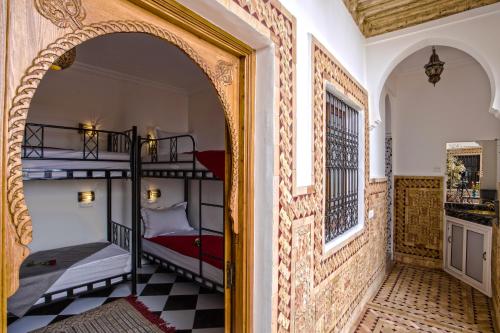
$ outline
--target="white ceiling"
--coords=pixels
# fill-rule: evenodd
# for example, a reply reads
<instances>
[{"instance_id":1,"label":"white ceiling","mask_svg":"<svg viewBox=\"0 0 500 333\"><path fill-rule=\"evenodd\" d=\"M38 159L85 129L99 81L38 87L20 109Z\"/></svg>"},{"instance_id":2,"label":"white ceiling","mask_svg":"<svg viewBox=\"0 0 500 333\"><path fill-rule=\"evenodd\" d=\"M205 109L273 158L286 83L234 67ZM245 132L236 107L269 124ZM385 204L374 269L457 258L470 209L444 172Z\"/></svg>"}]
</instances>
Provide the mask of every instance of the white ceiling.
<instances>
[{"instance_id":1,"label":"white ceiling","mask_svg":"<svg viewBox=\"0 0 500 333\"><path fill-rule=\"evenodd\" d=\"M204 73L191 59L175 46L158 38L143 33L115 33L96 38L77 46L77 62L118 72L181 89L189 93L209 88L210 84Z\"/></svg>"},{"instance_id":2,"label":"white ceiling","mask_svg":"<svg viewBox=\"0 0 500 333\"><path fill-rule=\"evenodd\" d=\"M419 50L409 56L395 67L393 74L397 75L401 75L416 72L424 73L424 65L427 64L432 53L432 47L429 46ZM448 68L452 68L457 66L461 66L473 63L477 63L473 57L462 51L454 48L443 46L436 46L436 51L441 61L445 62L445 70Z\"/></svg>"}]
</instances>

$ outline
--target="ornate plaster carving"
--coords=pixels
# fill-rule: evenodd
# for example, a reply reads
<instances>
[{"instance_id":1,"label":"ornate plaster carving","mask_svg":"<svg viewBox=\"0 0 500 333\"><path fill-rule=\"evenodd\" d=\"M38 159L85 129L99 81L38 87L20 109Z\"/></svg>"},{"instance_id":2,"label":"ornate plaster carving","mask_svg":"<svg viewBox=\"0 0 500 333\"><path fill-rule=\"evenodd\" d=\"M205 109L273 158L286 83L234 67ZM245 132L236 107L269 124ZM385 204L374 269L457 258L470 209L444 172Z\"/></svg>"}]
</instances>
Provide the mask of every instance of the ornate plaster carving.
<instances>
[{"instance_id":1,"label":"ornate plaster carving","mask_svg":"<svg viewBox=\"0 0 500 333\"><path fill-rule=\"evenodd\" d=\"M215 76L218 82L224 85L228 85L232 84L233 80L233 74L234 64L228 62L223 60L219 60L216 65L215 70Z\"/></svg>"},{"instance_id":2,"label":"ornate plaster carving","mask_svg":"<svg viewBox=\"0 0 500 333\"><path fill-rule=\"evenodd\" d=\"M277 46L276 53L278 68L278 87L279 91L278 130L279 134L278 149L279 193L278 231L277 294L275 312L276 332L301 331L321 331L330 327L342 328L348 319L352 309L358 305L368 285L373 281L373 277L380 272L385 262L385 229L386 203L386 181L368 185L368 172L365 173L365 204L369 194L374 194L381 204L379 209L383 210L376 222L370 222L363 232L341 249L333 253L323 254L323 196L324 158L323 117L324 81L328 80L342 88L347 96L351 96L367 111L368 96L364 90L345 70L337 61L316 42L313 44L314 78L313 96L314 146L314 192L297 196L293 195L294 115L295 55L295 19L276 1L248 0L233 0L250 15L249 20L257 20L269 30ZM334 283L335 288L329 292L325 284L341 275L340 270L349 261L350 270L354 257L359 258L371 257L370 267L364 267L365 260L358 259L357 272L367 276L351 289L357 295L348 295L338 301L331 298L332 292L345 288ZM313 232L310 236L303 228L294 227L300 219L313 218ZM315 328L311 329L308 312L304 310L305 305L315 309ZM313 262L309 263L306 259L311 248L306 241L307 237L312 237ZM312 270L315 282L311 285L303 283L310 275ZM302 248L304 259L294 256L297 247ZM369 170L368 149L366 149L365 170ZM368 113L366 112L365 133L368 133ZM350 303L345 307L335 307L346 302ZM332 313L329 308L331 304L337 313ZM364 145L368 146L368 134ZM363 255L357 253L364 249ZM373 234L367 234L371 228ZM373 236L374 242L368 242ZM374 250L380 250L381 256ZM315 296L311 298L311 291Z\"/></svg>"},{"instance_id":3,"label":"ornate plaster carving","mask_svg":"<svg viewBox=\"0 0 500 333\"><path fill-rule=\"evenodd\" d=\"M85 9L82 5L81 0L35 0L35 6L39 13L60 28L70 28L74 30L82 28L86 13Z\"/></svg>"},{"instance_id":4,"label":"ornate plaster carving","mask_svg":"<svg viewBox=\"0 0 500 333\"><path fill-rule=\"evenodd\" d=\"M156 36L177 46L199 66L208 76L215 88L222 104L229 131L229 141L231 152L231 172L229 202L228 206L234 229L238 231L238 184L239 138L238 121L235 117L225 93L226 86L222 82L218 81L215 72L199 53L185 40L181 37L157 26L142 21L111 21L92 24L65 35L40 52L24 75L13 99L11 107L7 115L8 119L7 184L7 199L10 218L16 237L15 241L26 249L22 256L26 256L29 252L26 246L32 241L32 227L25 200L23 190L21 150L25 124L31 100L38 86L44 75L54 61L65 52L79 44L96 37L115 32L142 32ZM18 267L14 267L16 272Z\"/></svg>"},{"instance_id":5,"label":"ornate plaster carving","mask_svg":"<svg viewBox=\"0 0 500 333\"><path fill-rule=\"evenodd\" d=\"M314 219L311 217L295 222L293 226L292 261L292 275L295 276L292 283L292 332L310 332L314 331L314 307L310 305L314 304L313 285L313 225Z\"/></svg>"}]
</instances>

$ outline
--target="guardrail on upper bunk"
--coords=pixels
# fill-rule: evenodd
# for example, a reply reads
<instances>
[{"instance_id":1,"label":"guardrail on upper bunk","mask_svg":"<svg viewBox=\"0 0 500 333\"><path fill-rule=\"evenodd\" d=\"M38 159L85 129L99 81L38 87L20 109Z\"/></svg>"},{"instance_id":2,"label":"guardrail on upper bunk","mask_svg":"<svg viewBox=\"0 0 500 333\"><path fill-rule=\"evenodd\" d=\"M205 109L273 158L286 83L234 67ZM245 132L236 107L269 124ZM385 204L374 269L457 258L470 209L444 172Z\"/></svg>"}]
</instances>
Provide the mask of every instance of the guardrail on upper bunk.
<instances>
[{"instance_id":1,"label":"guardrail on upper bunk","mask_svg":"<svg viewBox=\"0 0 500 333\"><path fill-rule=\"evenodd\" d=\"M133 129L127 130L122 132L97 129L93 126L87 126L82 124L78 127L74 127L44 124L34 123L26 123L22 148L22 159L69 160L67 161L76 160L103 161L110 162L123 162L127 160L108 156L100 159L99 152L120 153L131 153L131 145L133 138ZM47 138L48 130L52 135L63 134L70 135L76 132L77 135L70 138L65 137L63 142L67 144L71 139L75 140L78 136L81 141L81 148L76 150L71 147L55 147L47 145L47 141L57 141L55 137ZM76 152L76 154L58 154L57 152L63 152L68 150ZM103 139L105 139L106 149L102 151Z\"/></svg>"},{"instance_id":2,"label":"guardrail on upper bunk","mask_svg":"<svg viewBox=\"0 0 500 333\"><path fill-rule=\"evenodd\" d=\"M146 138L139 138L140 145L139 149L141 153L143 148L146 144L147 151L147 155L149 155L149 161L142 161L142 164L188 164L191 169L195 171L196 161L194 154L196 150L194 138L190 135L186 134L185 135L181 135L159 138L153 138L149 136Z\"/></svg>"}]
</instances>

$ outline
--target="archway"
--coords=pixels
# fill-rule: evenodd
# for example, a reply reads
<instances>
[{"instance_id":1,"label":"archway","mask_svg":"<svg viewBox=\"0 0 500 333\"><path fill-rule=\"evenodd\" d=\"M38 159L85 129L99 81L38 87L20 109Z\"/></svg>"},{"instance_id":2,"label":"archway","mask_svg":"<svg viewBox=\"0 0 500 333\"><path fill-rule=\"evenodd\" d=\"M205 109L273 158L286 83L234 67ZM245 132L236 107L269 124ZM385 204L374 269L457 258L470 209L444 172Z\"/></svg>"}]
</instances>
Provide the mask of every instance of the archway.
<instances>
[{"instance_id":1,"label":"archway","mask_svg":"<svg viewBox=\"0 0 500 333\"><path fill-rule=\"evenodd\" d=\"M404 46L403 51L399 50L388 57L385 53L383 63L379 65L372 76L375 81L371 84L374 90L370 103L371 109L371 128L376 127L381 122L379 107L379 103L384 97L383 92L384 86L387 80L398 64L399 64L410 55L423 48L435 45L440 45L455 48L468 54L478 62L486 73L489 79L490 83L491 96L490 107L488 111L498 117L500 113L500 96L497 92L496 86L499 79L497 73L493 71L486 57L473 46L456 39L441 37L434 37L430 38L423 38L417 41Z\"/></svg>"},{"instance_id":2,"label":"archway","mask_svg":"<svg viewBox=\"0 0 500 333\"><path fill-rule=\"evenodd\" d=\"M443 223L442 204L444 200L444 182L447 169L445 147L447 142L490 140L497 138L500 130L500 122L488 111L491 107L491 79L484 67L473 56L457 48L436 44L436 50L445 65L440 81L434 86L430 84L422 66L427 63L432 52L430 47L420 48L401 61L389 76L380 99L386 101L388 91L394 91L395 99L391 99L391 127L393 150L394 192L395 256L396 260L434 267L442 267L444 258Z\"/></svg>"}]
</instances>

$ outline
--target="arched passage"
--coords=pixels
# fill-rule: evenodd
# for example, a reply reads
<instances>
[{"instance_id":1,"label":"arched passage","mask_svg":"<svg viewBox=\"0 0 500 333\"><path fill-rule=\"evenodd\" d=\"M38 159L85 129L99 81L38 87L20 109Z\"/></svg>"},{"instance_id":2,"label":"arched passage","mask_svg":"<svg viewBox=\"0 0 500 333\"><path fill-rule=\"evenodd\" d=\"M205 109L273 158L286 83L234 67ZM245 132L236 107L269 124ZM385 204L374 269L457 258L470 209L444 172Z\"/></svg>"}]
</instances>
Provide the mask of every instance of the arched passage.
<instances>
[{"instance_id":1,"label":"arched passage","mask_svg":"<svg viewBox=\"0 0 500 333\"><path fill-rule=\"evenodd\" d=\"M393 155L394 193L394 253L397 261L442 267L445 256L444 246L441 242L443 231L443 221L442 204L444 196L444 183L447 174L446 153L446 143L468 141L491 141L498 138L500 131L500 121L487 111L491 108L491 80L486 70L473 56L459 49L436 43L436 51L445 64L441 79L435 86L429 82L422 66L428 62L432 49L428 46L416 50L395 66L384 85L380 98L381 124L375 131L385 127L385 133L390 125ZM386 164L388 147L386 141ZM390 90L390 100L386 99ZM493 171L493 179L497 172ZM388 115L390 108L390 122Z\"/></svg>"},{"instance_id":2,"label":"arched passage","mask_svg":"<svg viewBox=\"0 0 500 333\"><path fill-rule=\"evenodd\" d=\"M126 21L115 21L88 25L55 41L39 53L22 79L11 107L7 115L9 144L7 153L8 157L7 170L7 199L10 216L9 230L12 238L9 243L13 246L8 250L12 255L10 265L13 273L10 283L10 295L17 289L17 272L21 262L29 253L26 246L31 240L31 220L24 200L21 159L21 147L26 119L31 100L37 87L48 69L57 58L70 49L90 39L112 33L121 32L136 32L149 34L164 40L176 46L197 64L213 84L223 108L228 130L228 143L230 151L230 181L228 200L228 205L233 225L233 230L238 233L238 218L240 213L238 209L238 193L240 138L239 123L239 95L240 83L237 74L239 70L238 61L221 53L214 57L210 57L210 52L200 53L203 48L186 40L181 36L151 23Z\"/></svg>"},{"instance_id":3,"label":"arched passage","mask_svg":"<svg viewBox=\"0 0 500 333\"><path fill-rule=\"evenodd\" d=\"M420 49L434 45L440 45L458 49L468 54L476 60L482 67L488 76L490 83L491 98L489 112L499 117L500 103L500 97L496 89L497 84L500 80L500 73L492 68L490 64L493 55L482 48L478 48L473 45L456 39L444 37L423 37L419 40L411 39L411 42L403 42L399 45L389 49L385 49L383 55L378 56L374 54L370 60L374 64L368 66L370 85L373 92L370 102L371 112L371 128L375 127L381 122L379 106L380 101L383 97L383 91L385 83L390 75L399 63L412 54Z\"/></svg>"}]
</instances>

